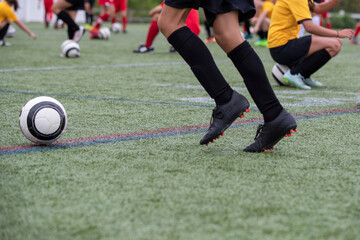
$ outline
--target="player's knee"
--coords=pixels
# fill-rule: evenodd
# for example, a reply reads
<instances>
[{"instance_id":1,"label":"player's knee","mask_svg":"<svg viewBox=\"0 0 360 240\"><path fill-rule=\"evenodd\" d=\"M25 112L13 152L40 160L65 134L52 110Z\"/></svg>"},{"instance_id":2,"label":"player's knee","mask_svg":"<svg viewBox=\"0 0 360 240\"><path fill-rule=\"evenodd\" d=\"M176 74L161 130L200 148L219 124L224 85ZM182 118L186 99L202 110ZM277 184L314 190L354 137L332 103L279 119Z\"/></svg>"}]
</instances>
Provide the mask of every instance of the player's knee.
<instances>
[{"instance_id":1,"label":"player's knee","mask_svg":"<svg viewBox=\"0 0 360 240\"><path fill-rule=\"evenodd\" d=\"M342 45L342 39L339 38L335 39L337 40L334 44L333 48L335 53L336 53L336 54L340 52Z\"/></svg>"}]
</instances>

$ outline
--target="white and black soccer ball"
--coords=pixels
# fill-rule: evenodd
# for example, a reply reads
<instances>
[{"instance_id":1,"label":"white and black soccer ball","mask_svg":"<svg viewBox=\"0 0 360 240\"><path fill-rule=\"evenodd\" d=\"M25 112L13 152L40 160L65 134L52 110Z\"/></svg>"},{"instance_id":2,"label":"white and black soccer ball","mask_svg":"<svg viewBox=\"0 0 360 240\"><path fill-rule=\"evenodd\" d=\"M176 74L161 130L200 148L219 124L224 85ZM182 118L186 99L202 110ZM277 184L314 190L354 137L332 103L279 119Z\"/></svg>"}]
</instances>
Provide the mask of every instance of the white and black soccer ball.
<instances>
[{"instance_id":1,"label":"white and black soccer ball","mask_svg":"<svg viewBox=\"0 0 360 240\"><path fill-rule=\"evenodd\" d=\"M73 58L80 57L80 47L78 43L72 40L68 39L69 40L65 40L61 45L62 56L69 58Z\"/></svg>"},{"instance_id":2,"label":"white and black soccer ball","mask_svg":"<svg viewBox=\"0 0 360 240\"><path fill-rule=\"evenodd\" d=\"M284 86L289 86L289 84L284 81L283 76L290 68L288 66L276 63L273 67L272 70L272 75L275 80L279 85Z\"/></svg>"},{"instance_id":3,"label":"white and black soccer ball","mask_svg":"<svg viewBox=\"0 0 360 240\"><path fill-rule=\"evenodd\" d=\"M106 27L103 27L99 29L99 35L100 39L108 40L111 36L111 34L110 29Z\"/></svg>"},{"instance_id":4,"label":"white and black soccer ball","mask_svg":"<svg viewBox=\"0 0 360 240\"><path fill-rule=\"evenodd\" d=\"M24 105L20 113L19 120L20 127L22 132L26 138L33 142L37 144L43 144L47 145L52 143L58 139L64 132L66 128L67 124L67 115L65 109L61 103L54 98L45 96L40 96L42 97L37 97L30 100Z\"/></svg>"},{"instance_id":5,"label":"white and black soccer ball","mask_svg":"<svg viewBox=\"0 0 360 240\"><path fill-rule=\"evenodd\" d=\"M111 27L112 32L117 33L119 33L122 29L122 25L120 23L116 22L112 24Z\"/></svg>"}]
</instances>

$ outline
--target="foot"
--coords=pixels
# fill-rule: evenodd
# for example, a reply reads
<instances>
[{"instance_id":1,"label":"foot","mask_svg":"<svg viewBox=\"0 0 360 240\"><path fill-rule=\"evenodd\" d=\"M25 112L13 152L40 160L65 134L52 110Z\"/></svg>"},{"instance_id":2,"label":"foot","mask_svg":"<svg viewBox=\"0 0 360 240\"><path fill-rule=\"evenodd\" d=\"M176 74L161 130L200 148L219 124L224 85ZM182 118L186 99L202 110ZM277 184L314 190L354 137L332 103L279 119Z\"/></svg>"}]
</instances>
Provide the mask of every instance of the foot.
<instances>
[{"instance_id":1,"label":"foot","mask_svg":"<svg viewBox=\"0 0 360 240\"><path fill-rule=\"evenodd\" d=\"M98 39L100 38L99 33L99 29L95 27L92 27L89 32L90 33L89 37L90 35L90 39Z\"/></svg>"},{"instance_id":2,"label":"foot","mask_svg":"<svg viewBox=\"0 0 360 240\"><path fill-rule=\"evenodd\" d=\"M267 152L267 150L273 150L274 145L278 143L283 137L290 137L292 133L297 131L297 125L295 120L293 116L288 113L284 108L277 117L273 120L263 125L259 125L255 138L255 142L250 145L243 150L246 152Z\"/></svg>"},{"instance_id":3,"label":"foot","mask_svg":"<svg viewBox=\"0 0 360 240\"><path fill-rule=\"evenodd\" d=\"M360 45L360 44L359 40L355 37L352 37L350 40L350 42L351 44Z\"/></svg>"},{"instance_id":4,"label":"foot","mask_svg":"<svg viewBox=\"0 0 360 240\"><path fill-rule=\"evenodd\" d=\"M310 78L304 78L303 81L305 84L311 87L322 87L323 85L323 84L317 81L312 79L313 78L308 77Z\"/></svg>"},{"instance_id":5,"label":"foot","mask_svg":"<svg viewBox=\"0 0 360 240\"><path fill-rule=\"evenodd\" d=\"M254 43L254 46L258 46L267 47L267 40L265 39L259 39L258 41Z\"/></svg>"},{"instance_id":6,"label":"foot","mask_svg":"<svg viewBox=\"0 0 360 240\"><path fill-rule=\"evenodd\" d=\"M78 42L80 41L82 37L85 33L86 32L85 27L81 26L80 25L79 30L76 31L73 38L73 41Z\"/></svg>"},{"instance_id":7,"label":"foot","mask_svg":"<svg viewBox=\"0 0 360 240\"><path fill-rule=\"evenodd\" d=\"M247 99L243 96L235 91L234 91L230 101L225 104L216 106L213 112L209 128L201 139L200 142L201 145L206 144L207 146L209 142L213 142L213 140L218 138L223 135L224 132L235 120L238 117L242 118L244 113L245 112L249 112L249 107L250 105Z\"/></svg>"},{"instance_id":8,"label":"foot","mask_svg":"<svg viewBox=\"0 0 360 240\"><path fill-rule=\"evenodd\" d=\"M253 37L253 35L251 34L245 34L244 38L247 39L252 39Z\"/></svg>"},{"instance_id":9,"label":"foot","mask_svg":"<svg viewBox=\"0 0 360 240\"><path fill-rule=\"evenodd\" d=\"M284 75L283 77L284 81L292 86L303 89L308 90L312 89L311 88L311 87L306 85L303 81L303 78L300 73L294 75L292 74L291 73L289 69Z\"/></svg>"},{"instance_id":10,"label":"foot","mask_svg":"<svg viewBox=\"0 0 360 240\"><path fill-rule=\"evenodd\" d=\"M169 51L171 53L176 53L177 52L175 48L171 45Z\"/></svg>"},{"instance_id":11,"label":"foot","mask_svg":"<svg viewBox=\"0 0 360 240\"><path fill-rule=\"evenodd\" d=\"M132 51L135 53L150 53L154 51L154 48L152 46L148 47L142 44L141 44L138 49Z\"/></svg>"},{"instance_id":12,"label":"foot","mask_svg":"<svg viewBox=\"0 0 360 240\"><path fill-rule=\"evenodd\" d=\"M11 46L11 43L4 41L5 40L0 40L0 46Z\"/></svg>"}]
</instances>

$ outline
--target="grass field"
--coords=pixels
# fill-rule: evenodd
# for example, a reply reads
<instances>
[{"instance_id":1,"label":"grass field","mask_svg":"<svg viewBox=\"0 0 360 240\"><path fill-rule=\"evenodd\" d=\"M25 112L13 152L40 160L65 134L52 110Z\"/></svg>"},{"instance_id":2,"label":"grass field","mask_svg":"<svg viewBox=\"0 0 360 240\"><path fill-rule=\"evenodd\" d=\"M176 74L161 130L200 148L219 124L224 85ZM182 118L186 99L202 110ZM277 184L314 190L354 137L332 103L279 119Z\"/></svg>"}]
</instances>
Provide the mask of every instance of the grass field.
<instances>
[{"instance_id":1,"label":"grass field","mask_svg":"<svg viewBox=\"0 0 360 240\"><path fill-rule=\"evenodd\" d=\"M81 57L77 59L60 58L60 44L66 39L66 30L44 29L41 23L33 23L28 26L39 36L35 42L19 29L13 39L7 39L13 46L0 48L0 239L158 239L292 239L360 239L360 164L359 117L360 109L356 108L356 100L360 89L359 72L360 46L351 45L344 39L343 50L313 77L327 86L309 91L277 86L271 76L273 62L266 48L254 48L262 60L278 97L288 111L296 116L299 131L290 138L283 139L272 152L257 154L244 153L242 149L252 143L261 115L251 100L251 110L244 119L236 122L224 137L207 147L198 144L209 122L214 105L178 54L171 54L166 40L160 34L155 41L155 54L135 55L131 51L144 41L148 24L129 24L127 34L113 34L109 41L89 40L87 33L81 41ZM18 123L20 109L29 99L42 95L56 97L64 106L68 115L68 128L57 144L49 147L35 147L22 135ZM241 93L251 99L239 74L226 56L216 44L210 44L209 48L228 82Z\"/></svg>"}]
</instances>

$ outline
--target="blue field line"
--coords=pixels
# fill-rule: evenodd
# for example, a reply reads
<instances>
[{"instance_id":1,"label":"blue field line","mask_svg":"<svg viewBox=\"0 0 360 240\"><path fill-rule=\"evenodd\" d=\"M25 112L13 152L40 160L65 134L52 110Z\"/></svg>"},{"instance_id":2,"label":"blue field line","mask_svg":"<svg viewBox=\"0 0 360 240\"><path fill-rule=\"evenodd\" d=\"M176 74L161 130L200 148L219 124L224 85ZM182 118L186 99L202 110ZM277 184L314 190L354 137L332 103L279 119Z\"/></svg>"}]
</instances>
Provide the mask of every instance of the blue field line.
<instances>
[{"instance_id":1,"label":"blue field line","mask_svg":"<svg viewBox=\"0 0 360 240\"><path fill-rule=\"evenodd\" d=\"M209 105L195 104L185 103L167 102L151 101L141 100L137 100L118 98L110 98L100 97L84 96L76 95L56 94L41 93L33 92L18 91L8 90L0 90L0 92L6 93L21 94L31 95L38 96L42 96L61 97L72 98L87 99L94 100L115 101L127 102L138 103L150 104L169 105L182 106L191 107L212 108L214 108L214 105Z\"/></svg>"},{"instance_id":2,"label":"blue field line","mask_svg":"<svg viewBox=\"0 0 360 240\"><path fill-rule=\"evenodd\" d=\"M41 147L37 147L21 149L12 150L4 151L0 152L0 156L22 154L31 152L48 151L62 149L66 149L70 148L81 147L104 144L121 142L128 141L134 141L144 139L152 139L156 138L176 136L197 133L205 132L207 128L198 128L200 129L188 130L182 130L170 132L153 134L147 134L136 136L122 137L118 137L105 139L91 140L79 142L71 143L66 143L57 145ZM316 115L301 116L295 117L297 121L298 120L314 119L333 116L349 114L359 113L360 109L355 110L343 112L328 113ZM234 124L229 128L235 128L253 126L263 123L263 121L256 121L254 122L250 122Z\"/></svg>"}]
</instances>

